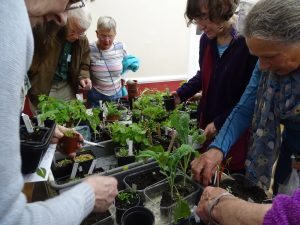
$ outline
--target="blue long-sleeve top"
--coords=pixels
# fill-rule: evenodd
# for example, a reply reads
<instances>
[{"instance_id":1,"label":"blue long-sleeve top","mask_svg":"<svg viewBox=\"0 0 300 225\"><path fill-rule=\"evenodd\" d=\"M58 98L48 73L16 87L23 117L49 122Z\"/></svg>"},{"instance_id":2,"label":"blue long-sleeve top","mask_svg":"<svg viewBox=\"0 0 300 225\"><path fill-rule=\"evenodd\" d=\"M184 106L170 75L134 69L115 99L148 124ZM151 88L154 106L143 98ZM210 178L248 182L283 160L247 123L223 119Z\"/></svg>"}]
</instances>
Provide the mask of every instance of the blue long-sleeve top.
<instances>
[{"instance_id":1,"label":"blue long-sleeve top","mask_svg":"<svg viewBox=\"0 0 300 225\"><path fill-rule=\"evenodd\" d=\"M250 127L252 119L255 106L256 95L259 81L261 78L261 73L258 63L256 65L249 83L245 90L245 91L241 98L239 102L234 108L216 137L212 143L210 144L209 148L217 148L221 150L224 154L225 157L230 148L246 130Z\"/></svg>"},{"instance_id":2,"label":"blue long-sleeve top","mask_svg":"<svg viewBox=\"0 0 300 225\"><path fill-rule=\"evenodd\" d=\"M221 129L215 139L208 148L217 148L221 150L224 154L225 157L230 148L237 140L246 129L250 127L252 121L255 105L257 90L262 74L257 63L253 72L252 76L248 85L238 104L234 108ZM281 119L280 123L284 124L284 131L282 137L290 147L293 153L300 153L299 145L300 147L300 117L297 117L297 119L291 120L285 120Z\"/></svg>"},{"instance_id":3,"label":"blue long-sleeve top","mask_svg":"<svg viewBox=\"0 0 300 225\"><path fill-rule=\"evenodd\" d=\"M194 77L177 90L178 95L182 102L193 96L193 95L202 90L202 84L203 74L201 69L203 69L204 49L209 45L212 49L212 59L213 63L212 68L212 73L208 89L206 98L206 102L205 107L201 101L198 110L198 115L202 114L202 118L206 125L213 121L218 131L220 129L233 108L238 102L248 83L255 65L257 61L256 57L250 54L244 38L240 36L234 36L233 39L221 57L220 57L217 44L216 39L210 39L204 34L200 38L199 59L199 63L200 69Z\"/></svg>"}]
</instances>

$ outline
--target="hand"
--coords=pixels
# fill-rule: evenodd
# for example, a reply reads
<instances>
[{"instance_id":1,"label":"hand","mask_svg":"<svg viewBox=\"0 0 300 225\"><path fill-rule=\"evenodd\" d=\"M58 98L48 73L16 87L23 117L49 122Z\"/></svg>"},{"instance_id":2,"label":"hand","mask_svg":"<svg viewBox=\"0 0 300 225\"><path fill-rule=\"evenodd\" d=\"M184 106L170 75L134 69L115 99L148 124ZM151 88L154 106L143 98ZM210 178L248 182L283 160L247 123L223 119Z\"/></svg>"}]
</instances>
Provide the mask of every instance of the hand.
<instances>
[{"instance_id":1,"label":"hand","mask_svg":"<svg viewBox=\"0 0 300 225\"><path fill-rule=\"evenodd\" d=\"M213 199L223 193L227 192L227 191L221 188L210 187L210 186L205 188L201 196L196 212L202 220L206 223L209 221L209 206L211 203L212 199ZM225 199L225 196L224 197Z\"/></svg>"},{"instance_id":2,"label":"hand","mask_svg":"<svg viewBox=\"0 0 300 225\"><path fill-rule=\"evenodd\" d=\"M196 93L195 95L188 99L189 102L193 101L197 101L201 99L202 95L202 92L198 92L200 93Z\"/></svg>"},{"instance_id":3,"label":"hand","mask_svg":"<svg viewBox=\"0 0 300 225\"><path fill-rule=\"evenodd\" d=\"M213 148L211 149L210 149L206 152L202 154L191 162L191 165L193 177L197 182L201 182L205 186L209 185L210 182L211 184L211 177L214 175L218 165L220 165L223 159L223 154L219 149Z\"/></svg>"},{"instance_id":4,"label":"hand","mask_svg":"<svg viewBox=\"0 0 300 225\"><path fill-rule=\"evenodd\" d=\"M95 202L94 211L97 212L105 212L110 206L113 202L115 198L115 197L118 193L117 184L118 184L117 180L113 177L103 176L91 176L84 181L84 182L88 183L93 189L95 194Z\"/></svg>"},{"instance_id":5,"label":"hand","mask_svg":"<svg viewBox=\"0 0 300 225\"><path fill-rule=\"evenodd\" d=\"M64 136L64 132L66 132L66 131L71 129L72 128L68 128L58 125L56 125L53 136L51 142L53 144L57 144L62 137ZM78 149L82 147L82 146L81 142L82 143L84 139L82 135L76 131L74 132L78 134L79 134L79 140L77 148L78 148ZM72 158L76 156L76 153L73 153L68 156ZM60 150L59 147L58 150Z\"/></svg>"},{"instance_id":6,"label":"hand","mask_svg":"<svg viewBox=\"0 0 300 225\"><path fill-rule=\"evenodd\" d=\"M214 122L212 122L208 124L204 130L204 134L206 135L206 139L209 140L210 140L217 134L217 130L214 124Z\"/></svg>"},{"instance_id":7,"label":"hand","mask_svg":"<svg viewBox=\"0 0 300 225\"><path fill-rule=\"evenodd\" d=\"M81 79L80 82L80 86L85 90L90 90L92 87L92 83L90 79L88 78L83 78L85 79Z\"/></svg>"},{"instance_id":8,"label":"hand","mask_svg":"<svg viewBox=\"0 0 300 225\"><path fill-rule=\"evenodd\" d=\"M176 106L177 105L181 103L181 101L179 97L177 92L175 91L173 91L169 94L174 97L175 101Z\"/></svg>"}]
</instances>

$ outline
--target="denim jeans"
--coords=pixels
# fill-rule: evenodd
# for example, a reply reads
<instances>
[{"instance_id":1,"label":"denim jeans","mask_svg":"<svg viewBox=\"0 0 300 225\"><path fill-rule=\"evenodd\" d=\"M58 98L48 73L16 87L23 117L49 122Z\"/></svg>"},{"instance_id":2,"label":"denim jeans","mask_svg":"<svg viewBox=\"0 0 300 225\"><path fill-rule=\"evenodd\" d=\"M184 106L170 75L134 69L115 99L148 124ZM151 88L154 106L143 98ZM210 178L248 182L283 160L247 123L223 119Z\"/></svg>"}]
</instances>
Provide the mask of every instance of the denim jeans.
<instances>
[{"instance_id":1,"label":"denim jeans","mask_svg":"<svg viewBox=\"0 0 300 225\"><path fill-rule=\"evenodd\" d=\"M99 92L93 88L89 91L88 96L88 100L92 108L93 107L99 107L99 100L106 101L118 101L122 96L122 89L121 89L115 94L111 96L108 96L103 94Z\"/></svg>"}]
</instances>

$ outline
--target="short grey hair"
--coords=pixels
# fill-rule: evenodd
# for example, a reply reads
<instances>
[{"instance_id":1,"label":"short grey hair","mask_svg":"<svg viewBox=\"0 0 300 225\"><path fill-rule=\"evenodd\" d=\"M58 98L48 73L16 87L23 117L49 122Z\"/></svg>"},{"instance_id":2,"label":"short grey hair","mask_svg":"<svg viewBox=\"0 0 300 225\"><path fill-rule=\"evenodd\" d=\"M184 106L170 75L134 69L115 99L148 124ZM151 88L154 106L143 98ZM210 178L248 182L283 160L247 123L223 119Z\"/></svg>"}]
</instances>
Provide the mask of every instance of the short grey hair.
<instances>
[{"instance_id":1,"label":"short grey hair","mask_svg":"<svg viewBox=\"0 0 300 225\"><path fill-rule=\"evenodd\" d=\"M245 23L244 36L249 38L254 37L265 40L276 41L286 43L294 43L300 41L300 0L261 0L252 8L246 18Z\"/></svg>"},{"instance_id":2,"label":"short grey hair","mask_svg":"<svg viewBox=\"0 0 300 225\"><path fill-rule=\"evenodd\" d=\"M104 30L113 31L116 35L116 22L112 17L108 16L102 16L104 17L99 17L97 24L97 30Z\"/></svg>"},{"instance_id":3,"label":"short grey hair","mask_svg":"<svg viewBox=\"0 0 300 225\"><path fill-rule=\"evenodd\" d=\"M86 30L90 27L92 20L91 12L87 6L87 5L85 7L69 10L67 15L68 19L67 20L67 24L75 24L79 27L85 30ZM77 4L74 4L71 6L75 5Z\"/></svg>"}]
</instances>

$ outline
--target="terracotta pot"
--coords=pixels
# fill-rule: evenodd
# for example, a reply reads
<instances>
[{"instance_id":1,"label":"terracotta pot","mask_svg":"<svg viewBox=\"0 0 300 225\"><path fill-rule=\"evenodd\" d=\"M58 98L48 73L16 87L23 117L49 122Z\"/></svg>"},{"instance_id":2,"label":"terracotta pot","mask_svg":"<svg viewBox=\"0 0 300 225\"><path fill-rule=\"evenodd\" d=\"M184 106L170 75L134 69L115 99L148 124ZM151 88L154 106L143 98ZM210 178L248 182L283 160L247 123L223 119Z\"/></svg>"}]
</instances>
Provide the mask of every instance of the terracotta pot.
<instances>
[{"instance_id":1,"label":"terracotta pot","mask_svg":"<svg viewBox=\"0 0 300 225\"><path fill-rule=\"evenodd\" d=\"M127 81L128 97L130 98L134 98L138 96L138 81L136 80L131 80Z\"/></svg>"},{"instance_id":2,"label":"terracotta pot","mask_svg":"<svg viewBox=\"0 0 300 225\"><path fill-rule=\"evenodd\" d=\"M59 140L58 146L64 153L64 154L68 155L75 152L76 152L77 148L78 150L79 135L80 134L74 133L73 137L69 137L65 136Z\"/></svg>"},{"instance_id":3,"label":"terracotta pot","mask_svg":"<svg viewBox=\"0 0 300 225\"><path fill-rule=\"evenodd\" d=\"M120 117L119 115L109 115L106 117L106 121L111 122L117 121L121 118Z\"/></svg>"}]
</instances>

